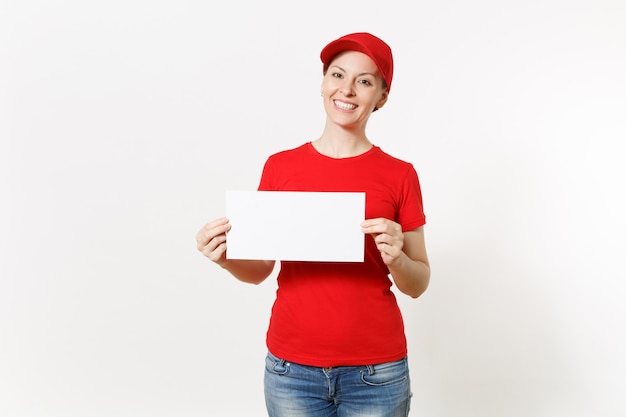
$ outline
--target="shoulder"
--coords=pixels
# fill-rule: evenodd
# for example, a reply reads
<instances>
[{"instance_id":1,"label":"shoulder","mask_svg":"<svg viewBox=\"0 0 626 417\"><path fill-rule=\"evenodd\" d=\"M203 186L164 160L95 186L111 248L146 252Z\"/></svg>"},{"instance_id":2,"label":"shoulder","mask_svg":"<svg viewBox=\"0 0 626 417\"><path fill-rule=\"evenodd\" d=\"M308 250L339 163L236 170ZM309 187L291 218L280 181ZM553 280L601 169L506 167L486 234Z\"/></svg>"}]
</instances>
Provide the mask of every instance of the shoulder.
<instances>
[{"instance_id":1,"label":"shoulder","mask_svg":"<svg viewBox=\"0 0 626 417\"><path fill-rule=\"evenodd\" d=\"M279 151L270 156L271 157L287 157L307 152L308 149L310 145L310 141L306 143L302 144L294 148Z\"/></svg>"},{"instance_id":2,"label":"shoulder","mask_svg":"<svg viewBox=\"0 0 626 417\"><path fill-rule=\"evenodd\" d=\"M377 158L379 163L384 164L387 169L391 168L404 171L409 170L414 170L414 167L412 163L389 154L384 151L379 147L375 146L373 150L373 157Z\"/></svg>"},{"instance_id":3,"label":"shoulder","mask_svg":"<svg viewBox=\"0 0 626 417\"><path fill-rule=\"evenodd\" d=\"M268 162L285 162L293 160L298 158L302 158L306 154L308 150L309 143L305 143L297 147L276 152L268 157Z\"/></svg>"}]
</instances>

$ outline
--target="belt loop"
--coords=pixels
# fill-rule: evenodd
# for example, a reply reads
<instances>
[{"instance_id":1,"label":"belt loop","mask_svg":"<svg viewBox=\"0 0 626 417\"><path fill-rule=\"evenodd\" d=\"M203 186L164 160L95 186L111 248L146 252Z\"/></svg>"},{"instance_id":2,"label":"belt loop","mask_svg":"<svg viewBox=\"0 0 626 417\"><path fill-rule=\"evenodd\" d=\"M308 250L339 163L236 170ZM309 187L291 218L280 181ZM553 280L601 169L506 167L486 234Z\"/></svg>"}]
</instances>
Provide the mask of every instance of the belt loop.
<instances>
[{"instance_id":1,"label":"belt loop","mask_svg":"<svg viewBox=\"0 0 626 417\"><path fill-rule=\"evenodd\" d=\"M373 365L367 365L368 374L370 375L374 375L375 373L375 369Z\"/></svg>"},{"instance_id":2,"label":"belt loop","mask_svg":"<svg viewBox=\"0 0 626 417\"><path fill-rule=\"evenodd\" d=\"M281 358L277 358L278 360L279 361L274 364L273 368L275 372L284 372L286 369L288 365L288 363L286 366L286 360Z\"/></svg>"}]
</instances>

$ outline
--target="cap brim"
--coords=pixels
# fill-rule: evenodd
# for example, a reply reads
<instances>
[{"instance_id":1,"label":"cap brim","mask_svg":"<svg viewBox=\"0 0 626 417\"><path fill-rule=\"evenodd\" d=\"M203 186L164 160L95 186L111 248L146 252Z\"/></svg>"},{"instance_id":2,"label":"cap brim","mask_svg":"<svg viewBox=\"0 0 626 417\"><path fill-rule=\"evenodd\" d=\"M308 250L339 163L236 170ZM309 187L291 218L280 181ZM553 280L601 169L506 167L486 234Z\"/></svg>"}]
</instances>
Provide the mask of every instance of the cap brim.
<instances>
[{"instance_id":1,"label":"cap brim","mask_svg":"<svg viewBox=\"0 0 626 417\"><path fill-rule=\"evenodd\" d=\"M329 65L330 61L338 54L342 52L351 50L361 52L367 55L378 65L376 61L372 52L363 45L361 43L350 40L342 39L338 39L328 44L322 51L320 55L321 60L325 67Z\"/></svg>"}]
</instances>

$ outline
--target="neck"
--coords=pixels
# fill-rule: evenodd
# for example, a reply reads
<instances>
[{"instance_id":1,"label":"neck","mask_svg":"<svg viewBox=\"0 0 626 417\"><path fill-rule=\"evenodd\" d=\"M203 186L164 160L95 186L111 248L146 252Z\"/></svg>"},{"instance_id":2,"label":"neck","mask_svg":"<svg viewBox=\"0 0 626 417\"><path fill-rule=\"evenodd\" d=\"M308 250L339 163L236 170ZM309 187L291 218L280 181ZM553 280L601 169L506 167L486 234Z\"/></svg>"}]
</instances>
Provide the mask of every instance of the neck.
<instances>
[{"instance_id":1,"label":"neck","mask_svg":"<svg viewBox=\"0 0 626 417\"><path fill-rule=\"evenodd\" d=\"M316 150L322 154L334 158L344 158L356 156L367 152L372 146L371 142L366 137L360 138L340 137L324 135L312 142Z\"/></svg>"}]
</instances>

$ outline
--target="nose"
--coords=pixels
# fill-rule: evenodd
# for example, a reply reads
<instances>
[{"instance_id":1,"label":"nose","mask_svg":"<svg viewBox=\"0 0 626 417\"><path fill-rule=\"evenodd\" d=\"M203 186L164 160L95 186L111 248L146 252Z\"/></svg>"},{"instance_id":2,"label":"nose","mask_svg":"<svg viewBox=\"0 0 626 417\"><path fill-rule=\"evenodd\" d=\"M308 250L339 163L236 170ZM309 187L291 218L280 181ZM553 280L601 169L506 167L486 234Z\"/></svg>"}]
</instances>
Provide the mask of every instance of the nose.
<instances>
[{"instance_id":1,"label":"nose","mask_svg":"<svg viewBox=\"0 0 626 417\"><path fill-rule=\"evenodd\" d=\"M350 96L354 95L354 90L352 82L350 80L346 79L342 84L340 89L341 93L345 96Z\"/></svg>"}]
</instances>

